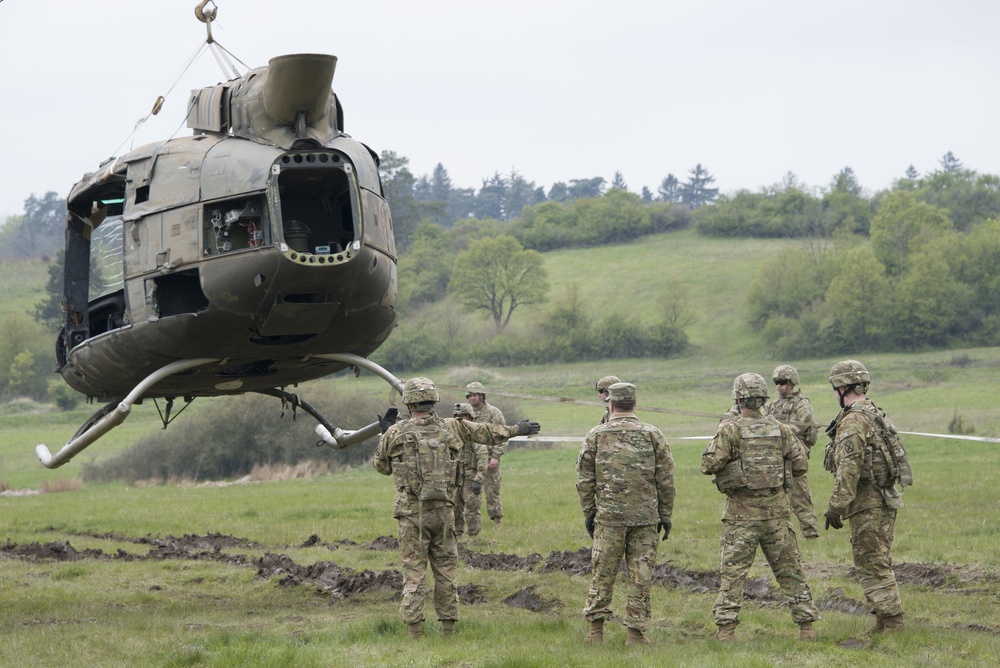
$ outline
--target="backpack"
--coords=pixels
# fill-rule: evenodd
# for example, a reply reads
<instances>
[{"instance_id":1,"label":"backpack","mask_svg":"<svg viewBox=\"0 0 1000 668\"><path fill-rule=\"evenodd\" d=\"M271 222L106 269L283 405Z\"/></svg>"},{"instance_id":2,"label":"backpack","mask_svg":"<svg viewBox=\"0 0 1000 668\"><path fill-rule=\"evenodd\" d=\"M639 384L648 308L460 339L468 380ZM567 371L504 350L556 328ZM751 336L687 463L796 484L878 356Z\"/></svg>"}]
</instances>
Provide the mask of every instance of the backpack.
<instances>
[{"instance_id":1,"label":"backpack","mask_svg":"<svg viewBox=\"0 0 1000 668\"><path fill-rule=\"evenodd\" d=\"M419 426L410 424L405 427L403 458L408 472L406 485L411 493L417 496L420 501L450 501L452 492L456 483L459 451L455 446L449 432L435 424Z\"/></svg>"}]
</instances>

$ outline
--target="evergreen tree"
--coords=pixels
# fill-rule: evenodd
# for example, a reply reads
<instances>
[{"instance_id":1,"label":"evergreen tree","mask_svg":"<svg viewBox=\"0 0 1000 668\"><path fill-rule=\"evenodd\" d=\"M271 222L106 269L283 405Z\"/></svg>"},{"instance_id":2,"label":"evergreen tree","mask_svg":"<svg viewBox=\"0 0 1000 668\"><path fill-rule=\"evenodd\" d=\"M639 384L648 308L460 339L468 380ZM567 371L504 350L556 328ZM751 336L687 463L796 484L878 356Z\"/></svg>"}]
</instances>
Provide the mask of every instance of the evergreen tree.
<instances>
[{"instance_id":1,"label":"evergreen tree","mask_svg":"<svg viewBox=\"0 0 1000 668\"><path fill-rule=\"evenodd\" d=\"M963 168L961 161L957 159L951 151L948 151L941 159L939 162L940 166L940 171L947 173L955 172Z\"/></svg>"},{"instance_id":2,"label":"evergreen tree","mask_svg":"<svg viewBox=\"0 0 1000 668\"><path fill-rule=\"evenodd\" d=\"M709 187L716 179L699 163L690 170L688 179L681 189L681 201L693 210L705 204L712 202L718 195L718 189Z\"/></svg>"},{"instance_id":3,"label":"evergreen tree","mask_svg":"<svg viewBox=\"0 0 1000 668\"><path fill-rule=\"evenodd\" d=\"M619 189L627 192L628 188L621 171L616 170L614 174L612 182L610 187Z\"/></svg>"},{"instance_id":4,"label":"evergreen tree","mask_svg":"<svg viewBox=\"0 0 1000 668\"><path fill-rule=\"evenodd\" d=\"M679 180L671 172L662 180L658 190L660 200L666 202L681 203L681 185Z\"/></svg>"}]
</instances>

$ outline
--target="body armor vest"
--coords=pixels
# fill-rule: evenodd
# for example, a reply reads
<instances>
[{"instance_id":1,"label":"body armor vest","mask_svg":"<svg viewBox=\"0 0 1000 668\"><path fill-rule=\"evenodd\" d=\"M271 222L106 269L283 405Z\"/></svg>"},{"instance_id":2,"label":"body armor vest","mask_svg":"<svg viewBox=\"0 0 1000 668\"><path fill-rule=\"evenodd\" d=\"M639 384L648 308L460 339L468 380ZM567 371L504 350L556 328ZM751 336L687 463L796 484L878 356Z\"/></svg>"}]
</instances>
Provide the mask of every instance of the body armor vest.
<instances>
[{"instance_id":1,"label":"body armor vest","mask_svg":"<svg viewBox=\"0 0 1000 668\"><path fill-rule=\"evenodd\" d=\"M759 419L740 416L732 420L740 428L740 440L739 451L716 476L714 481L720 492L727 493L732 490L747 488L752 490L773 488L784 486L790 481L790 470L786 481L786 465L781 448L781 433L779 423L774 419Z\"/></svg>"}]
</instances>

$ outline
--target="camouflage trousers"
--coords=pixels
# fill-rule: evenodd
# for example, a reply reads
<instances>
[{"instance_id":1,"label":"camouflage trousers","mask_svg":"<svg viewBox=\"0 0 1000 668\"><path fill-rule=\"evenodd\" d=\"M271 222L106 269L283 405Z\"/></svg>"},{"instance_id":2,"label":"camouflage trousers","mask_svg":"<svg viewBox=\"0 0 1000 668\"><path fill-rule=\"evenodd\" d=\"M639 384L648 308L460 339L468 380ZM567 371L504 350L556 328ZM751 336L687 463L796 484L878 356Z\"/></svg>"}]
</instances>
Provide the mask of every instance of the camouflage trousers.
<instances>
[{"instance_id":1,"label":"camouflage trousers","mask_svg":"<svg viewBox=\"0 0 1000 668\"><path fill-rule=\"evenodd\" d=\"M759 545L778 583L790 609L793 621L797 623L816 621L819 615L802 571L797 541L789 518L782 519L743 521L723 520L724 528L721 540L720 590L713 609L716 625L738 623L744 592L746 576L753 563Z\"/></svg>"},{"instance_id":2,"label":"camouflage trousers","mask_svg":"<svg viewBox=\"0 0 1000 668\"><path fill-rule=\"evenodd\" d=\"M500 494L502 476L500 466L493 470L487 469L484 479L483 488L486 499L487 514L490 519L495 519L503 516ZM478 514L479 507L477 504L476 509Z\"/></svg>"},{"instance_id":3,"label":"camouflage trousers","mask_svg":"<svg viewBox=\"0 0 1000 668\"><path fill-rule=\"evenodd\" d=\"M807 473L793 478L793 483L789 493L789 502L793 512L798 519L802 534L806 537L818 537L819 535L817 519L807 480Z\"/></svg>"},{"instance_id":4,"label":"camouflage trousers","mask_svg":"<svg viewBox=\"0 0 1000 668\"><path fill-rule=\"evenodd\" d=\"M456 490L455 497L455 527L457 536L467 532L469 536L477 536L481 530L481 518L480 511L482 504L482 493L477 494L472 491L471 480L465 482L460 489Z\"/></svg>"},{"instance_id":5,"label":"camouflage trousers","mask_svg":"<svg viewBox=\"0 0 1000 668\"><path fill-rule=\"evenodd\" d=\"M894 537L894 529L896 510L883 506L859 512L850 517L851 539L855 570L867 600L878 617L894 616L904 613L895 577L891 564L891 548Z\"/></svg>"},{"instance_id":6,"label":"camouflage trousers","mask_svg":"<svg viewBox=\"0 0 1000 668\"><path fill-rule=\"evenodd\" d=\"M583 614L588 621L607 620L612 616L611 604L615 582L624 556L629 582L625 621L626 626L644 631L648 628L651 614L651 596L652 574L655 564L659 536L654 525L632 526L607 526L596 524L592 552L592 580Z\"/></svg>"},{"instance_id":7,"label":"camouflage trousers","mask_svg":"<svg viewBox=\"0 0 1000 668\"><path fill-rule=\"evenodd\" d=\"M454 528L454 510L448 505L423 511L417 515L398 517L398 542L404 580L400 613L403 621L407 624L423 622L425 603L430 589L424 583L428 561L432 569L434 580L434 605L438 620L458 620L458 592L454 580L454 574L457 558L457 543Z\"/></svg>"}]
</instances>

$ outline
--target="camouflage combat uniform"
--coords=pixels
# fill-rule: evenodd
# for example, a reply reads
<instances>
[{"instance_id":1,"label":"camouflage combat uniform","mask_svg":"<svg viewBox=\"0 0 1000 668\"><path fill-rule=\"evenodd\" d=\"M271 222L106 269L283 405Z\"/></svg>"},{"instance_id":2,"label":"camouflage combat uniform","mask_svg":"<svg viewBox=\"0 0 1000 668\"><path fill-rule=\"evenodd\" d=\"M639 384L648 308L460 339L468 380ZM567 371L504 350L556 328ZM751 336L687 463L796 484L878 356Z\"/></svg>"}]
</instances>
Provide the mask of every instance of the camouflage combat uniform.
<instances>
[{"instance_id":1,"label":"camouflage combat uniform","mask_svg":"<svg viewBox=\"0 0 1000 668\"><path fill-rule=\"evenodd\" d=\"M492 470L487 469L483 483L483 491L486 497L486 505L488 517L495 521L503 516L500 494L502 477L502 472L500 466ZM503 413L484 399L482 407L478 410L473 409L475 422L480 423L498 425L504 425L505 421ZM488 458L500 460L507 450L507 440L493 444L488 444ZM481 527L481 519L479 515L480 504L475 505L476 517L476 534ZM470 535L474 535L472 523L468 525ZM472 513L467 509L467 521Z\"/></svg>"},{"instance_id":2,"label":"camouflage combat uniform","mask_svg":"<svg viewBox=\"0 0 1000 668\"><path fill-rule=\"evenodd\" d=\"M675 492L673 478L674 464L668 444L662 432L654 426L641 422L633 412L615 412L607 422L593 428L588 434L581 449L577 464L578 481L577 487L584 516L596 515L592 553L592 580L584 612L588 622L610 619L614 584L623 556L626 562L630 584L624 621L627 627L643 631L648 628L651 612L650 594L658 542L657 523L671 521Z\"/></svg>"},{"instance_id":3,"label":"camouflage combat uniform","mask_svg":"<svg viewBox=\"0 0 1000 668\"><path fill-rule=\"evenodd\" d=\"M398 539L404 582L400 611L403 621L408 625L423 622L426 597L429 591L424 582L428 560L434 575L434 605L439 620L458 620L458 593L453 577L457 556L457 545L454 523L453 495L460 469L458 463L464 443L499 443L518 433L518 426L483 425L451 418L443 419L432 413L430 416L403 420L389 427L381 438L373 459L374 468L383 475L393 475L395 483L394 516L398 521ZM430 483L427 472L430 468L426 455L419 454L420 446L433 451L434 463L447 462L447 479L443 485L437 481Z\"/></svg>"},{"instance_id":4,"label":"camouflage combat uniform","mask_svg":"<svg viewBox=\"0 0 1000 668\"><path fill-rule=\"evenodd\" d=\"M715 436L702 455L701 471L707 475L717 474L716 483L727 496L722 518L724 527L721 542L720 592L713 608L716 626L738 623L746 576L752 564L759 545L788 603L793 620L799 624L818 620L819 616L801 568L799 551L794 533L788 530L790 512L785 485L785 475L797 476L806 473L808 465L804 449L788 427L754 409L753 414L722 421Z\"/></svg>"},{"instance_id":5,"label":"camouflage combat uniform","mask_svg":"<svg viewBox=\"0 0 1000 668\"><path fill-rule=\"evenodd\" d=\"M788 396L775 398L766 404L763 410L764 415L770 415L789 426L804 446L808 459L812 446L816 443L818 429L814 422L813 410L810 401L802 394L800 389L796 388ZM793 512L799 520L800 527L804 536L810 538L819 536L817 519L808 484L808 475L804 473L795 477L789 493L789 501Z\"/></svg>"},{"instance_id":6,"label":"camouflage combat uniform","mask_svg":"<svg viewBox=\"0 0 1000 668\"><path fill-rule=\"evenodd\" d=\"M480 510L481 506L481 492L475 493L472 488L472 483L477 482L482 486L487 471L488 459L488 448L484 443L471 442L464 444L461 456L463 475L463 483L456 489L455 502L455 520L456 534L461 537L468 526L468 536L476 536L480 532L481 526Z\"/></svg>"},{"instance_id":7,"label":"camouflage combat uniform","mask_svg":"<svg viewBox=\"0 0 1000 668\"><path fill-rule=\"evenodd\" d=\"M885 419L885 414L868 399L864 398L848 406L836 417L831 433L833 440L828 446L828 455L824 464L836 477L829 504L830 510L849 520L854 564L861 585L868 601L879 619L903 614L903 609L891 562L891 551L897 507L902 507L902 498L894 488L880 490L874 483L871 447L876 436L873 413L877 412Z\"/></svg>"}]
</instances>

